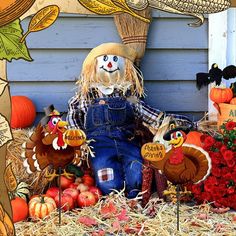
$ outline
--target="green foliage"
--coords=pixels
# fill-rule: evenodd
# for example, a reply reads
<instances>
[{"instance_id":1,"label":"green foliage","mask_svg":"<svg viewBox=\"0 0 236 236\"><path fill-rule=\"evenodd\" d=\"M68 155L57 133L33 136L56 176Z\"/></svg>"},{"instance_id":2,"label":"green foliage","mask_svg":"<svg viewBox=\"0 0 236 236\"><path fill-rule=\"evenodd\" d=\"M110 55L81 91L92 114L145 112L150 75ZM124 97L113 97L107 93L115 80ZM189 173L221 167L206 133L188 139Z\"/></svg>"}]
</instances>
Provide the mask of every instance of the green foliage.
<instances>
[{"instance_id":1,"label":"green foliage","mask_svg":"<svg viewBox=\"0 0 236 236\"><path fill-rule=\"evenodd\" d=\"M21 38L22 38L23 32L19 19L18 19L13 22L2 27L0 27L0 59L5 59L11 62L13 58L14 59L18 60L19 59L23 59L28 61L32 61L32 60L25 42L20 42Z\"/></svg>"}]
</instances>

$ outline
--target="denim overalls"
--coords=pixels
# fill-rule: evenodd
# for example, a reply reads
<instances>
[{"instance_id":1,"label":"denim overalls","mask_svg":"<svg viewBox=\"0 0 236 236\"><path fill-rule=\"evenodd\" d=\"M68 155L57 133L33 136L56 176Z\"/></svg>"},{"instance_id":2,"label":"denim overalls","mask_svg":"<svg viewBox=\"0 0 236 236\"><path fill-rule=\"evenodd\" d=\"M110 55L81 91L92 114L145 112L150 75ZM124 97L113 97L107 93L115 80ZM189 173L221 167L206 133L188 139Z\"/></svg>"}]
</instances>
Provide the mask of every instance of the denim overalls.
<instances>
[{"instance_id":1,"label":"denim overalls","mask_svg":"<svg viewBox=\"0 0 236 236\"><path fill-rule=\"evenodd\" d=\"M88 139L92 139L96 140L92 144L95 153L95 157L91 157L92 168L93 168L97 185L104 194L109 194L113 189L120 190L124 188L124 181L127 197L134 198L141 189L142 179L142 163L143 161L140 152L140 148L133 138L135 124L134 123L135 116L131 105L125 98L119 97L114 98L103 98L95 99L94 103L92 103L88 110L86 118L86 132Z\"/></svg>"}]
</instances>

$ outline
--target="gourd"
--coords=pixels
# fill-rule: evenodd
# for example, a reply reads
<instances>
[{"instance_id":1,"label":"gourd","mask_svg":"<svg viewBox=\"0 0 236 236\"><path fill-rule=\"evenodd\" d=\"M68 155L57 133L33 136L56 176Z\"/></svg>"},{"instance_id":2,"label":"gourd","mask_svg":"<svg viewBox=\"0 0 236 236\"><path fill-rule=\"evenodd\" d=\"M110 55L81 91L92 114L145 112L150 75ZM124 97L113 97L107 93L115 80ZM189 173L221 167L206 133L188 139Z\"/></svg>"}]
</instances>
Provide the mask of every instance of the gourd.
<instances>
[{"instance_id":1,"label":"gourd","mask_svg":"<svg viewBox=\"0 0 236 236\"><path fill-rule=\"evenodd\" d=\"M212 88L210 91L210 98L213 102L218 103L226 103L230 102L230 101L233 97L233 93L231 89L229 88Z\"/></svg>"},{"instance_id":2,"label":"gourd","mask_svg":"<svg viewBox=\"0 0 236 236\"><path fill-rule=\"evenodd\" d=\"M63 138L65 143L69 145L69 146L76 147L80 146L84 143L86 139L86 135L85 134L82 130L78 129L70 129L72 130L67 130L64 134Z\"/></svg>"},{"instance_id":3,"label":"gourd","mask_svg":"<svg viewBox=\"0 0 236 236\"><path fill-rule=\"evenodd\" d=\"M231 99L230 104L232 105L236 105L236 97L235 97Z\"/></svg>"},{"instance_id":4,"label":"gourd","mask_svg":"<svg viewBox=\"0 0 236 236\"><path fill-rule=\"evenodd\" d=\"M35 196L35 197L31 199L28 205L29 205L29 216L34 219L42 219L49 215L52 212L56 209L56 205L55 201L51 197L41 196Z\"/></svg>"},{"instance_id":5,"label":"gourd","mask_svg":"<svg viewBox=\"0 0 236 236\"><path fill-rule=\"evenodd\" d=\"M34 103L28 97L24 96L12 96L11 98L12 106L11 125L12 128L24 128L28 127L32 125L35 119L36 115L36 109Z\"/></svg>"},{"instance_id":6,"label":"gourd","mask_svg":"<svg viewBox=\"0 0 236 236\"><path fill-rule=\"evenodd\" d=\"M20 182L17 186L16 191L15 189L15 194L13 194L17 197L24 198L22 199L27 200L27 196L28 196L30 192L29 190L29 186L28 184L24 182Z\"/></svg>"}]
</instances>

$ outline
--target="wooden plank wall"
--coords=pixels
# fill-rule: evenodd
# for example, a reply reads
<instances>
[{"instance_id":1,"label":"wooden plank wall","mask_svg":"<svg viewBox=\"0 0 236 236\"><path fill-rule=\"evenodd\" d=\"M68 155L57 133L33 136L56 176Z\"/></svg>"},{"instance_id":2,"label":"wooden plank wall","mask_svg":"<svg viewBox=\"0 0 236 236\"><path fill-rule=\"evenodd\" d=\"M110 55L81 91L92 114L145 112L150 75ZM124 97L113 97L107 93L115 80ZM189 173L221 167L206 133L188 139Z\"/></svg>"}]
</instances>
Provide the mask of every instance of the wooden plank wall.
<instances>
[{"instance_id":1,"label":"wooden plank wall","mask_svg":"<svg viewBox=\"0 0 236 236\"><path fill-rule=\"evenodd\" d=\"M74 93L76 89L75 84L76 78L80 72L82 63L88 52L94 47L105 42L121 42L111 15L107 17L67 14L63 14L52 27L40 32L30 34L27 39L27 43L32 57L34 61L30 63L21 60L8 63L7 71L12 95L25 95L31 98L36 105L37 111L40 114L46 106L52 102L59 111L67 111L67 101ZM207 19L204 25L198 28L192 28L186 25L194 20L188 17L164 13L155 11L149 34L146 53L141 66L145 78L146 100L149 104L156 108L167 111L187 114L193 119L199 119L207 109L207 88L197 91L195 84L195 74L200 71L207 71L208 49L208 28ZM23 22L23 27L25 31L30 20L26 18Z\"/></svg>"}]
</instances>

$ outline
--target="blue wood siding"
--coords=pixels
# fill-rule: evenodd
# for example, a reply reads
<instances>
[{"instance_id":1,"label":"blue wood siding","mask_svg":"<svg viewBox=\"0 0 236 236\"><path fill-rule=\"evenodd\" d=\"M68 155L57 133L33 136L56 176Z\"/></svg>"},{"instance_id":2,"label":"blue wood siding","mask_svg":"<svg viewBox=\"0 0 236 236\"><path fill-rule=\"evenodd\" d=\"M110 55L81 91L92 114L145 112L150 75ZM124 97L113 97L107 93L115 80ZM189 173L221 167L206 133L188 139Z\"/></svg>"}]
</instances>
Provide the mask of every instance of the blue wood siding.
<instances>
[{"instance_id":1,"label":"blue wood siding","mask_svg":"<svg viewBox=\"0 0 236 236\"><path fill-rule=\"evenodd\" d=\"M7 72L12 95L25 95L31 98L36 105L37 113L42 113L44 107L52 103L61 111L67 111L67 101L74 93L76 89L75 84L76 78L80 73L81 67L84 59L89 51L94 47L105 42L121 42L112 17L107 17L64 14L56 21L54 25L46 30L30 34L27 39L27 44L30 49L31 56L35 60L31 63L20 60L8 63ZM207 87L198 92L195 85L195 74L200 71L207 71L208 57L208 26L207 22L202 26L198 28L191 28L187 24L194 20L188 17L169 14L159 12L155 12L149 33L146 53L141 66L145 80L146 101L151 105L162 110L188 114L197 120L207 109ZM29 19L23 20L23 27L26 31Z\"/></svg>"}]
</instances>

